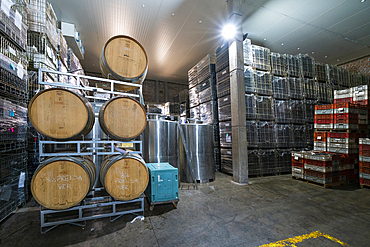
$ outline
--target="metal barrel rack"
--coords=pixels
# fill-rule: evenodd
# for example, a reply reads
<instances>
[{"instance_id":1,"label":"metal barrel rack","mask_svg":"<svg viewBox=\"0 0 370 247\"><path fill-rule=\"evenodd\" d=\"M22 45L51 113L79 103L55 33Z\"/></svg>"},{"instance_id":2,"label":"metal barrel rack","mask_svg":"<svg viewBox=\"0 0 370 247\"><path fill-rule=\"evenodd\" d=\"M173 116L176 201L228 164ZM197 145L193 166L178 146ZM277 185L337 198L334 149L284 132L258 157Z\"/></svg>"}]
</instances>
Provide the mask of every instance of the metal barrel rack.
<instances>
[{"instance_id":1,"label":"metal barrel rack","mask_svg":"<svg viewBox=\"0 0 370 247\"><path fill-rule=\"evenodd\" d=\"M85 199L77 205L71 208L63 210L51 210L40 206L41 233L45 233L62 224L70 224L80 226L84 226L87 220L110 217L111 222L126 214L144 215L144 194L134 200L126 201L119 201L108 195L103 188L94 188ZM85 95L87 91L95 92L103 94L126 96L136 98L143 104L142 89L142 85L131 83L95 77L61 72L39 68L38 73L38 92L47 87L63 88L79 90L84 94L86 98L94 100L109 100L109 98L90 96ZM46 157L63 156L80 156L87 155L92 156L121 154L114 145L121 144L129 144L138 145L139 149L132 152L142 155L142 139L140 135L140 140L136 140L125 142L108 139L104 140L97 138L85 139L85 136L81 136L80 140L62 141L55 141L45 140L39 133L39 162ZM44 147L49 144L56 144L75 145L77 149L73 152L47 152ZM58 78L64 76L75 79L77 85L59 82L55 79L54 82L45 82L43 79L45 74L56 75L52 78ZM104 82L110 85L110 90L85 85L84 80L91 80ZM138 93L126 93L114 91L115 85L124 85L138 88ZM63 214L74 213L75 217L64 217ZM106 148L100 146L105 144ZM96 119L99 114L95 114Z\"/></svg>"}]
</instances>

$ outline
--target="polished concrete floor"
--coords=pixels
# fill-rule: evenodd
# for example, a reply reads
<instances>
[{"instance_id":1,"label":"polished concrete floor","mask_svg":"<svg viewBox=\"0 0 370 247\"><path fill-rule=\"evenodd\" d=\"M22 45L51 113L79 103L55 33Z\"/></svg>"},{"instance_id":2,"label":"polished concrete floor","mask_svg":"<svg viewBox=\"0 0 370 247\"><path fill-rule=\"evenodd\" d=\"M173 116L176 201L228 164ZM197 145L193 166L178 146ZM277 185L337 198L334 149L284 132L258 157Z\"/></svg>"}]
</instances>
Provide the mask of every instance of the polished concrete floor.
<instances>
[{"instance_id":1,"label":"polished concrete floor","mask_svg":"<svg viewBox=\"0 0 370 247\"><path fill-rule=\"evenodd\" d=\"M370 189L361 189L356 185L350 185L334 188L324 188L320 186L293 179L288 175L273 177L252 178L249 185L239 185L232 182L232 177L216 172L216 180L208 184L202 184L198 190L186 186L180 190L180 201L176 210L171 204L155 206L153 211L145 210L145 220L137 220L130 224L134 216L125 216L113 222L106 218L88 221L86 226L62 225L44 234L40 234L40 217L39 208L33 200L0 224L0 246L134 246L257 246L274 243L280 240L280 245L274 246L299 246L348 246L365 247L370 246Z\"/></svg>"}]
</instances>

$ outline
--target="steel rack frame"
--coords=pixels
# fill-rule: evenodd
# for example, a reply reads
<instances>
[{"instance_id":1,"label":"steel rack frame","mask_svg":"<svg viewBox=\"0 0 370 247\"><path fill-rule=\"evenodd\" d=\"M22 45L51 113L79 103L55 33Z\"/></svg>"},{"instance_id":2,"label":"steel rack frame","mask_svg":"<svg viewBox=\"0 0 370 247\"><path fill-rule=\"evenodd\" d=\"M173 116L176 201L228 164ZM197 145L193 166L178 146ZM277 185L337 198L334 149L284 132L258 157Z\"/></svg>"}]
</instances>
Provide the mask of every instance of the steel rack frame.
<instances>
[{"instance_id":1,"label":"steel rack frame","mask_svg":"<svg viewBox=\"0 0 370 247\"><path fill-rule=\"evenodd\" d=\"M140 215L144 216L144 193L138 198L133 200L127 201L117 201L113 199L109 196L95 197L91 198L86 198L81 202L79 206L75 206L69 209L61 210L52 210L44 208L40 205L41 225L40 229L41 235L55 228L60 225L65 224L70 224L82 227L86 226L86 221L95 219L102 218L110 217L110 223L116 220L122 216L128 214ZM75 212L79 215L71 219L64 219L57 221L47 222L47 216L50 215L62 214L66 212ZM126 210L119 211L117 208L118 205L123 205L127 204L139 204L138 208ZM110 209L109 212L99 213L88 216L86 216L83 214L93 210L97 208L101 209L106 208ZM98 188L94 191L99 191L104 189Z\"/></svg>"},{"instance_id":2,"label":"steel rack frame","mask_svg":"<svg viewBox=\"0 0 370 247\"><path fill-rule=\"evenodd\" d=\"M109 217L111 222L126 214L136 214L141 213L144 217L144 194L134 200L126 201L118 201L110 196L96 196L95 192L104 191L104 188L94 188L90 192L91 198L86 197L79 205L63 210L51 210L40 206L40 213L41 225L40 230L42 234L47 232L62 224L70 224L80 226L85 226L87 220ZM52 87L57 87L81 90L85 97L96 100L110 100L104 98L92 96L86 96L86 91L110 94L112 96L117 95L138 98L143 105L142 85L138 84L119 81L89 76L70 73L66 73L42 68L38 69L38 92L42 90L40 85L46 85ZM140 140L136 140L127 142L117 141L109 139L107 140L102 140L98 138L86 140L84 136L81 136L81 140L63 141L43 141L39 133L39 161L46 156L62 156L67 155L71 156L92 155L108 155L121 154L115 147L115 144L124 143L139 144L140 148L138 151L129 152L132 153L142 154L142 139L140 135ZM43 151L44 144L75 144L77 147L77 153L48 153ZM43 73L49 74L53 74L61 76L76 77L77 85L55 81L53 82L47 82L43 81ZM46 222L47 217L66 212L74 212L78 212L77 218L67 219L61 219L50 222ZM106 90L102 88L87 86L82 83L82 79L88 79L110 83L110 90ZM138 87L138 94L126 93L114 91L114 87L116 84ZM140 207L135 209L127 208L117 211L117 205L131 205L139 202ZM90 209L102 209L109 207L110 211L101 213L91 212L89 216L83 215ZM109 144L109 151L98 151L106 148L94 144ZM82 144L93 144L92 147L81 147ZM82 225L77 222L84 222Z\"/></svg>"}]
</instances>

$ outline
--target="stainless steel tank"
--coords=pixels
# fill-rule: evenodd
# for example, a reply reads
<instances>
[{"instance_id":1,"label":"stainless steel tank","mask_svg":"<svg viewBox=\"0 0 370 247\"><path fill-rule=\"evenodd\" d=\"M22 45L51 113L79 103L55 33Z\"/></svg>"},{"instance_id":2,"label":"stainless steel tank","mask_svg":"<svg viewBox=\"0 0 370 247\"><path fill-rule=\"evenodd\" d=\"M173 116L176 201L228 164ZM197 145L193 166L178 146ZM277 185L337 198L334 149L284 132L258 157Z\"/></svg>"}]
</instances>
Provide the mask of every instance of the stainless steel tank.
<instances>
[{"instance_id":1,"label":"stainless steel tank","mask_svg":"<svg viewBox=\"0 0 370 247\"><path fill-rule=\"evenodd\" d=\"M95 116L95 120L93 128L87 136L86 134L86 139L90 140L104 140L108 139L107 135L101 130L98 118L98 116L100 108L103 104L104 103L100 103L90 102L93 108ZM100 166L104 157L103 155L92 155L91 158L92 158L96 168L96 180L94 184L94 188L98 188L102 187L102 185L99 178L100 176ZM92 143L94 144L88 145L87 144L87 149L93 152L98 150L102 151L105 149L104 144Z\"/></svg>"},{"instance_id":2,"label":"stainless steel tank","mask_svg":"<svg viewBox=\"0 0 370 247\"><path fill-rule=\"evenodd\" d=\"M178 168L178 150L177 127L177 121L173 121L167 120L165 116L158 114L153 114L147 113L147 123L146 127L144 131L143 140L143 157L146 163L160 163L167 162L173 166Z\"/></svg>"},{"instance_id":3,"label":"stainless steel tank","mask_svg":"<svg viewBox=\"0 0 370 247\"><path fill-rule=\"evenodd\" d=\"M179 143L180 147L179 151L180 167L180 181L183 182L192 183L194 178L197 182L204 183L211 182L215 180L215 164L214 160L213 127L212 125L192 123L182 124L180 126L184 134L184 137L186 141L186 146L188 150L189 158L188 160L180 133L178 133L180 141ZM191 163L189 160L191 156Z\"/></svg>"}]
</instances>

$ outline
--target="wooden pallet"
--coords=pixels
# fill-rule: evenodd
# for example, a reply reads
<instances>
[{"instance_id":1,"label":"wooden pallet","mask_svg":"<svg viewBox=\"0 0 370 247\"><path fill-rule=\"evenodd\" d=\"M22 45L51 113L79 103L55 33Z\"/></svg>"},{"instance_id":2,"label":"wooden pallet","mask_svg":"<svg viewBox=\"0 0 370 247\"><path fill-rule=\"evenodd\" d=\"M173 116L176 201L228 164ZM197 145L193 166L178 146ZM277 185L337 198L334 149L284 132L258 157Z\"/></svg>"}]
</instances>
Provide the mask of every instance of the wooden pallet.
<instances>
[{"instance_id":1,"label":"wooden pallet","mask_svg":"<svg viewBox=\"0 0 370 247\"><path fill-rule=\"evenodd\" d=\"M302 178L300 178L292 176L293 179L300 180L305 182L309 184L315 185L321 187L327 188L341 186L341 185L345 185L347 182L348 181L343 181L327 184L323 184L316 182L312 181Z\"/></svg>"},{"instance_id":2,"label":"wooden pallet","mask_svg":"<svg viewBox=\"0 0 370 247\"><path fill-rule=\"evenodd\" d=\"M360 186L362 189L365 188L370 188L370 185L366 184L360 184Z\"/></svg>"}]
</instances>

